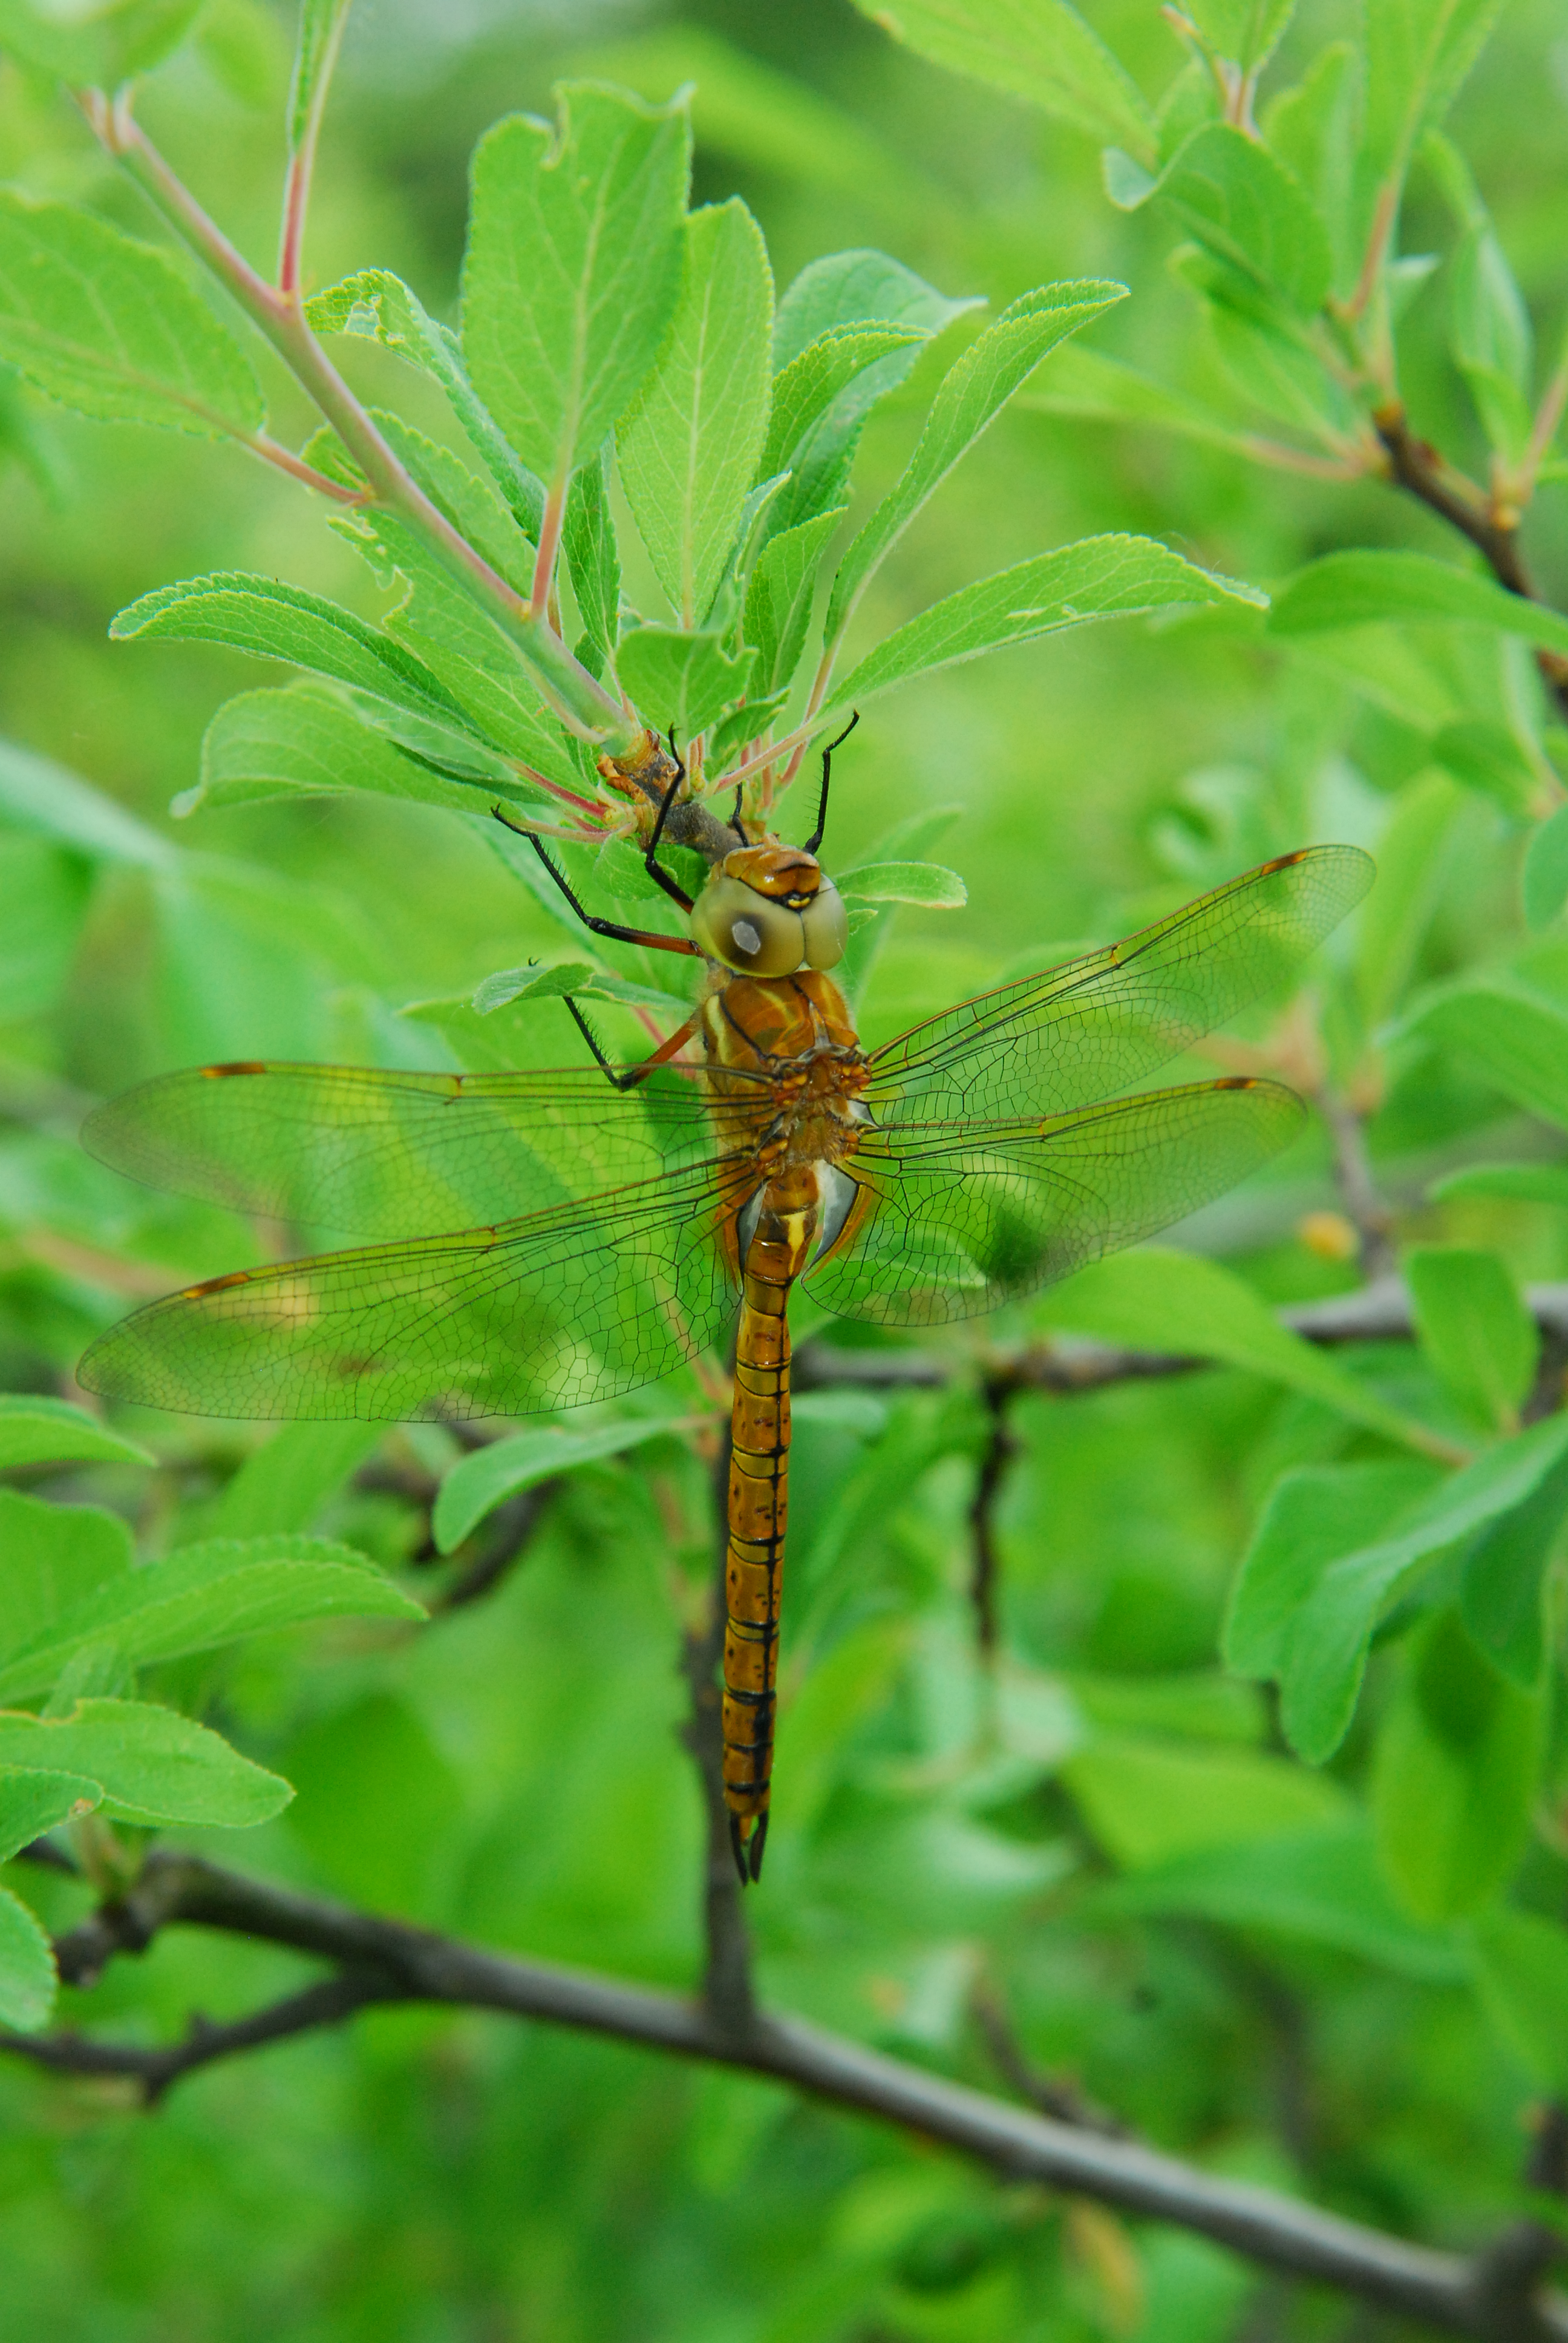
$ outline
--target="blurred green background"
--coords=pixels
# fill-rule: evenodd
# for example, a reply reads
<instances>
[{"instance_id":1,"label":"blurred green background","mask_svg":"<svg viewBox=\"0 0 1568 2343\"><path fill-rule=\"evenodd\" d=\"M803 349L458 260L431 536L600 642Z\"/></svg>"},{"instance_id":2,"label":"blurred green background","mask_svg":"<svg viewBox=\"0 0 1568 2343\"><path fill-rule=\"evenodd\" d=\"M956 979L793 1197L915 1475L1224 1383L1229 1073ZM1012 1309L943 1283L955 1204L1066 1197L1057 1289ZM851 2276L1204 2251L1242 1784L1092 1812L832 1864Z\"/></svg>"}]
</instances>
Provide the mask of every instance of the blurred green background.
<instances>
[{"instance_id":1,"label":"blurred green background","mask_svg":"<svg viewBox=\"0 0 1568 2343\"><path fill-rule=\"evenodd\" d=\"M1217 1669L1224 1594L1262 1494L1283 1465L1354 1453L1326 1408L1220 1372L1021 1407L1002 1513L1009 1699L1031 1763L976 1777L964 1518L982 1422L967 1392L801 1411L789 1633L803 1677L782 1738L781 1833L753 1917L768 1987L785 2006L991 2080L966 2010L980 1979L1001 1981L1031 2055L1164 2146L1402 2230L1464 2244L1514 2203L1529 2088L1466 1986L1451 1933L1402 1921L1371 1878L1359 1941L1137 1910L1113 1885L1141 1826L1160 1854L1342 1820L1365 1772L1380 1694L1327 1777L1286 1763L1261 1697ZM121 2089L0 2068L0 2343L795 2343L1373 2336L1379 2323L1173 2232L1141 2235L760 2084L498 2020L388 2014L200 2076L149 2117ZM69 848L0 832L0 1368L12 1388L57 1388L81 1342L136 1298L239 1258L236 1224L135 1192L75 1156L75 1123L93 1098L196 1057L274 1055L443 1063L432 1030L396 1012L516 963L554 936L480 839L433 811L357 799L166 818L216 705L272 671L216 649L107 643L109 618L152 585L219 568L278 574L375 614L364 572L291 485L219 446L80 422L24 399L0 421L0 734L93 783L146 828ZM578 1476L502 1590L422 1633L263 1641L177 1685L297 1785L297 1806L230 1857L496 1944L682 1985L697 1963L696 1796L677 1743L675 1574L701 1575L710 1537L701 1468L669 1442ZM844 0L679 6L367 4L353 17L329 118L308 255L315 283L380 262L452 316L472 142L489 121L583 68L657 96L698 82L696 201L742 193L765 226L779 286L819 251L880 245L947 292L1005 302L1045 278L1108 275L1133 288L1095 344L1162 377L1206 378L1160 218L1108 206L1092 144L900 51ZM1229 621L1089 630L928 680L878 708L843 758L827 850L842 862L913 809L955 810L940 852L969 882L965 911L904 915L867 1008L873 1039L990 982L1023 952L1115 934L1268 854L1322 838L1377 845L1402 782L1401 719L1334 673ZM1439 523L1390 489L1250 468L1201 443L1028 410L1007 414L879 576L865 639L960 582L1067 538L1124 527L1262 585L1342 544L1454 550ZM213 0L196 43L147 86L143 118L252 258L270 263L292 21L260 0ZM1537 317L1561 330L1568 44L1558 0L1513 0L1452 120ZM1372 1141L1410 1233L1499 1244L1522 1277L1568 1272L1562 1214L1535 1206L1422 1206L1424 1172L1517 1136L1482 1073L1407 1051ZM1454 812L1409 934L1411 980L1441 978L1516 930L1520 836L1476 796ZM79 2015L136 2036L243 2010L304 1973L283 1956L178 1934L113 1971ZM1322 1139L1192 1232L1283 1301L1353 1282L1296 1233L1303 1212L1332 1202ZM137 234L148 220L57 96L0 65L0 180L93 204ZM156 1495L104 1468L58 1488L201 1527L250 1443L235 1427L166 1425ZM1418 427L1473 466L1484 461L1432 299L1411 314L1405 388ZM331 1530L417 1574L420 1516L396 1487L352 1485L333 1500ZM1103 0L1088 12L1151 92L1179 60L1151 0ZM858 478L866 497L895 478L941 358L876 414ZM1546 598L1568 598L1561 485L1545 488L1528 546ZM1308 2L1271 78L1281 85L1351 11ZM1527 1861L1527 1894L1557 1909L1565 1882L1552 1825ZM441 1461L438 1434L390 1437L384 1453L410 1471ZM1432 196L1416 186L1405 244L1446 237ZM297 442L309 420L278 376L276 432Z\"/></svg>"}]
</instances>

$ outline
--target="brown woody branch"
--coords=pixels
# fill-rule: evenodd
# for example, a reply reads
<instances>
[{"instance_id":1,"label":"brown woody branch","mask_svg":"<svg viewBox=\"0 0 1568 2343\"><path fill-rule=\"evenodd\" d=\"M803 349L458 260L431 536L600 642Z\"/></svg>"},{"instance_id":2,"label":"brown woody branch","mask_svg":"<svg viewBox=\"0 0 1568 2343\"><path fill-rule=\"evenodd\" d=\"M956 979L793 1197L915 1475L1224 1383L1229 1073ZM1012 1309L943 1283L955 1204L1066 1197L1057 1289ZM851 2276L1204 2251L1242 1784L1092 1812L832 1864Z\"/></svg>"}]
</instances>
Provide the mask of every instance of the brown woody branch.
<instances>
[{"instance_id":1,"label":"brown woody branch","mask_svg":"<svg viewBox=\"0 0 1568 2343\"><path fill-rule=\"evenodd\" d=\"M59 2072L129 2077L152 2094L214 2060L341 2020L369 2002L417 2002L541 2019L783 2080L829 2104L876 2117L975 2157L1009 2179L1032 2181L1193 2230L1274 2270L1338 2288L1366 2303L1484 2343L1568 2343L1568 2300L1534 2294L1544 2250L1537 2238L1500 2270L1499 2249L1470 2258L1408 2243L1271 2190L1222 2178L1148 2147L1006 2103L796 2019L758 2014L739 2031L709 2006L551 1965L518 1960L230 1873L192 1856L155 1852L136 1888L61 1941L62 1970L84 1983L119 1950L142 1950L164 1926L182 1922L280 1945L333 1962L337 1975L235 2025L200 2027L166 2052L62 2035L0 2036L0 2047Z\"/></svg>"},{"instance_id":2,"label":"brown woody branch","mask_svg":"<svg viewBox=\"0 0 1568 2343\"><path fill-rule=\"evenodd\" d=\"M1376 411L1372 420L1396 482L1463 535L1484 557L1497 582L1523 600L1540 600L1519 554L1517 516L1499 508L1467 475L1448 464L1437 449L1411 432L1402 406L1395 404ZM1538 669L1562 711L1568 715L1568 657L1543 648L1534 652Z\"/></svg>"},{"instance_id":3,"label":"brown woody branch","mask_svg":"<svg viewBox=\"0 0 1568 2343\"><path fill-rule=\"evenodd\" d=\"M1126 1349L1082 1337L1061 1335L1027 1345L1000 1360L992 1373L1005 1379L1009 1391L1039 1390L1066 1395L1084 1393L1130 1380L1160 1379L1198 1372L1213 1363L1201 1357ZM851 1349L809 1342L795 1356L795 1376L799 1389L850 1385L891 1391L944 1387L960 1377L972 1363L958 1353L949 1357L904 1349ZM1332 1347L1355 1342L1412 1341L1416 1335L1410 1297L1401 1279L1390 1276L1341 1296L1282 1309L1277 1313L1282 1323L1317 1346ZM1543 1336L1568 1342L1568 1282L1526 1286L1524 1302Z\"/></svg>"}]
</instances>

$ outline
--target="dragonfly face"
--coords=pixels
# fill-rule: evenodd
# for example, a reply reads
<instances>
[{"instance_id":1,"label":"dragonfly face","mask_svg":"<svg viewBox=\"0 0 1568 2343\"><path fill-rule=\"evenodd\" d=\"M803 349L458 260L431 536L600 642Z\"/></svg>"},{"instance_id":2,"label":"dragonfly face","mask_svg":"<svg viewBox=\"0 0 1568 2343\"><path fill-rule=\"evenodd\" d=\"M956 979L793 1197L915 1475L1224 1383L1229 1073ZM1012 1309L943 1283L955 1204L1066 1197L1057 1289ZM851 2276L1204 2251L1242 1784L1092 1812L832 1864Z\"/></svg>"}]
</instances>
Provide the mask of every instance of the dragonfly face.
<instances>
[{"instance_id":1,"label":"dragonfly face","mask_svg":"<svg viewBox=\"0 0 1568 2343\"><path fill-rule=\"evenodd\" d=\"M714 869L691 910L692 935L704 954L735 972L768 979L783 978L803 968L827 971L842 960L848 939L848 919L841 897L813 855L802 850L763 845L736 849Z\"/></svg>"},{"instance_id":2,"label":"dragonfly face","mask_svg":"<svg viewBox=\"0 0 1568 2343\"><path fill-rule=\"evenodd\" d=\"M652 937L581 914L599 934L708 956L709 980L699 1011L640 1066L470 1075L247 1063L163 1077L98 1110L84 1135L94 1154L136 1177L285 1222L323 1225L373 1240L358 1248L224 1276L155 1302L99 1338L77 1370L87 1389L192 1413L295 1419L518 1416L609 1399L733 1343L734 1394L726 1560L724 1785L741 1875L757 1877L768 1824L789 1439L789 1295L797 1282L827 1312L885 1328L928 1327L980 1314L1155 1233L1246 1178L1299 1132L1302 1104L1275 1081L1231 1078L1135 1093L1135 1085L1283 980L1368 890L1373 867L1355 848L1323 847L1279 857L1126 940L964 1001L867 1055L831 970L843 956L848 922L813 851L770 841L724 852L691 910L690 938ZM676 1054L697 1033L702 1066Z\"/></svg>"}]
</instances>

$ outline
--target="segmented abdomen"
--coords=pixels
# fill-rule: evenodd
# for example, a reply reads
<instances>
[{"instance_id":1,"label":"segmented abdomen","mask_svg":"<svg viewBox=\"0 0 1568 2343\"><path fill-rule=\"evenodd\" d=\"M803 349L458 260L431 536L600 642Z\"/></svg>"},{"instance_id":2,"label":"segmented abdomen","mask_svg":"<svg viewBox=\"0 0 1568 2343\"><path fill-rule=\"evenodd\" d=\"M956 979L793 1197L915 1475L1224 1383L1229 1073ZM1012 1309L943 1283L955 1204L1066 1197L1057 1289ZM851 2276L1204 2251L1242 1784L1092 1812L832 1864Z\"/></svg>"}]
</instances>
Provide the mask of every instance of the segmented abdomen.
<instances>
[{"instance_id":1,"label":"segmented abdomen","mask_svg":"<svg viewBox=\"0 0 1568 2343\"><path fill-rule=\"evenodd\" d=\"M723 1779L735 1852L744 1876L759 1876L766 1835L774 1735L779 1610L788 1508L790 1347L786 1312L789 1287L809 1259L819 1217L815 1182L783 1179L769 1183L745 1257L743 1299L737 1344L729 1494L723 1720Z\"/></svg>"}]
</instances>

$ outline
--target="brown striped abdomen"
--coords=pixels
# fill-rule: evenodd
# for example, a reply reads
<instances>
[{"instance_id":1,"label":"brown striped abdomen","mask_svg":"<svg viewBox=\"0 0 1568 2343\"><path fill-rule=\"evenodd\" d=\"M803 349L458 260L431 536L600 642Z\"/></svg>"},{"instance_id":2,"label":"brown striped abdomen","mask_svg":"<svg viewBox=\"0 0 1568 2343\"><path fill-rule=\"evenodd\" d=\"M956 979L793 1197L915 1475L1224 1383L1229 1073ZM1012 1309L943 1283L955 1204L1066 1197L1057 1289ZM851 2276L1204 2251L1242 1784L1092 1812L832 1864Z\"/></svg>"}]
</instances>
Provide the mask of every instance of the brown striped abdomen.
<instances>
[{"instance_id":1,"label":"brown striped abdomen","mask_svg":"<svg viewBox=\"0 0 1568 2343\"><path fill-rule=\"evenodd\" d=\"M788 1504L790 1349L786 1312L789 1287L809 1261L819 1218L815 1174L804 1169L773 1178L764 1191L756 1230L746 1253L736 1359L725 1584L727 1619L724 1657L723 1780L736 1856L744 1879L759 1874L767 1825L774 1735L779 1627Z\"/></svg>"}]
</instances>

